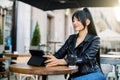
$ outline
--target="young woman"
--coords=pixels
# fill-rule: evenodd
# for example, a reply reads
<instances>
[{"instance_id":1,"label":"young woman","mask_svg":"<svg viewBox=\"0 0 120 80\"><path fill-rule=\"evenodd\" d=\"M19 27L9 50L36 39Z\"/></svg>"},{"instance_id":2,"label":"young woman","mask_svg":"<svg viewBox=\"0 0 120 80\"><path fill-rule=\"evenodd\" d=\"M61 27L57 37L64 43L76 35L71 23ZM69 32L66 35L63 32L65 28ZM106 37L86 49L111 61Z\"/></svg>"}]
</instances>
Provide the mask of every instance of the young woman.
<instances>
[{"instance_id":1,"label":"young woman","mask_svg":"<svg viewBox=\"0 0 120 80\"><path fill-rule=\"evenodd\" d=\"M49 58L49 59L45 61L47 67L51 66L62 65L67 65L71 64L70 56L75 54L76 58L74 61L78 67L78 72L74 73L70 75L70 80L105 80L105 78L102 72L100 66L100 64L99 59L100 61L99 53L100 43L100 39L97 35L94 24L92 18L92 17L88 9L87 8L83 8L85 9L77 11L73 14L72 18L73 26L74 30L78 32L77 34L70 35L68 39L67 39L65 43L54 55L50 54L49 55L45 55L43 56Z\"/></svg>"}]
</instances>

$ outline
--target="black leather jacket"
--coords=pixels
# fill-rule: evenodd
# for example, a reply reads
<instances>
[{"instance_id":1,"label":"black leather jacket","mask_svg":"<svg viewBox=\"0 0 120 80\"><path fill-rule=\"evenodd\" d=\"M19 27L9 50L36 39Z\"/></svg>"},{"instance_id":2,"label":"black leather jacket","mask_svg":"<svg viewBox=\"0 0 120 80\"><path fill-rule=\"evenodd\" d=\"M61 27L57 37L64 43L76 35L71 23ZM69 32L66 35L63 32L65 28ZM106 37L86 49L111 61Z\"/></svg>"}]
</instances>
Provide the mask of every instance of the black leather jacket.
<instances>
[{"instance_id":1,"label":"black leather jacket","mask_svg":"<svg viewBox=\"0 0 120 80\"><path fill-rule=\"evenodd\" d=\"M101 69L100 68L100 67L96 59L97 59L96 56L97 55L98 55L100 54L97 54L100 46L100 38L98 36L94 36L89 34L87 34L83 42L76 47L75 46L78 35L79 34L72 34L74 35L70 35L68 39L66 41L64 45L55 53L55 57L59 59L64 58L65 58L65 60L69 66L70 61L69 58L70 54L71 56L72 54L77 56L77 59L75 60L76 64L78 67L78 72L71 74L72 77L76 77L87 74L94 72Z\"/></svg>"}]
</instances>

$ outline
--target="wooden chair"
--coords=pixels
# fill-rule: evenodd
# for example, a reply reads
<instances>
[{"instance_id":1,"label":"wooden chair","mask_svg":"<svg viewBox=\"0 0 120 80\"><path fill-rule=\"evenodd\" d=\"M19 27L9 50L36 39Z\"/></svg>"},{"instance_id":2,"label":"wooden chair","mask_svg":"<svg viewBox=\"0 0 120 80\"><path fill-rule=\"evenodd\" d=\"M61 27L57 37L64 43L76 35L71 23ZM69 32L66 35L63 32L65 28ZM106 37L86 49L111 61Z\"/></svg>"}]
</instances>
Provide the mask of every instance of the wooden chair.
<instances>
[{"instance_id":1,"label":"wooden chair","mask_svg":"<svg viewBox=\"0 0 120 80\"><path fill-rule=\"evenodd\" d=\"M3 74L7 75L7 79L10 80L10 77L9 73L10 75L9 70L6 70L1 72L0 71L0 75L5 75ZM9 60L9 58L0 58L0 62L4 62L5 60Z\"/></svg>"}]
</instances>

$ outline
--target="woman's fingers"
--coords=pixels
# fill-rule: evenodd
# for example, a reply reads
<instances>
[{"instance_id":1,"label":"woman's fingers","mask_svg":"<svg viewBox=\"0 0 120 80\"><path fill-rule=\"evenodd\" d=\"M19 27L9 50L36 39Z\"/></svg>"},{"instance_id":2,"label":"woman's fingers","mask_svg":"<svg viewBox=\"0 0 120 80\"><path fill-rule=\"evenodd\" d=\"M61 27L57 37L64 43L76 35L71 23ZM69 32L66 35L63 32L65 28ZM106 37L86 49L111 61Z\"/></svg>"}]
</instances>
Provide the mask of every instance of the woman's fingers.
<instances>
[{"instance_id":1,"label":"woman's fingers","mask_svg":"<svg viewBox=\"0 0 120 80\"><path fill-rule=\"evenodd\" d=\"M46 67L57 66L57 63L55 62L51 62L47 64Z\"/></svg>"},{"instance_id":2,"label":"woman's fingers","mask_svg":"<svg viewBox=\"0 0 120 80\"><path fill-rule=\"evenodd\" d=\"M51 54L47 54L47 55L42 56L47 58L47 60L43 63L46 63L46 67L53 66L57 66L58 64L58 59Z\"/></svg>"},{"instance_id":3,"label":"woman's fingers","mask_svg":"<svg viewBox=\"0 0 120 80\"><path fill-rule=\"evenodd\" d=\"M53 59L49 59L44 62L47 63L54 61L53 60Z\"/></svg>"},{"instance_id":4,"label":"woman's fingers","mask_svg":"<svg viewBox=\"0 0 120 80\"><path fill-rule=\"evenodd\" d=\"M49 58L53 58L55 57L51 54L47 54L49 55L43 55L43 57Z\"/></svg>"},{"instance_id":5,"label":"woman's fingers","mask_svg":"<svg viewBox=\"0 0 120 80\"><path fill-rule=\"evenodd\" d=\"M45 61L46 65L46 67L50 66L54 66L58 65L58 60L56 59L49 59Z\"/></svg>"}]
</instances>

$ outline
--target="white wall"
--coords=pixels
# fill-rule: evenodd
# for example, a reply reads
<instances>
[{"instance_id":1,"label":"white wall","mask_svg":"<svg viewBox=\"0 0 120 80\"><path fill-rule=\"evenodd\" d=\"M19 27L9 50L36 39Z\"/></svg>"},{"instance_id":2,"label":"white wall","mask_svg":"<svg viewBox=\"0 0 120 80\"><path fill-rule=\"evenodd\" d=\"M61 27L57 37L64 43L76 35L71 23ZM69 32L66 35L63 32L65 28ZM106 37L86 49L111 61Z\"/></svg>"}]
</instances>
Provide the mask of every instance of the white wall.
<instances>
[{"instance_id":1,"label":"white wall","mask_svg":"<svg viewBox=\"0 0 120 80\"><path fill-rule=\"evenodd\" d=\"M18 11L17 16L18 14L17 19L17 52L22 53L26 52L27 50L28 52L30 41L30 26L31 22L30 24L31 14L31 6L28 5L24 3L20 2L18 2Z\"/></svg>"},{"instance_id":2,"label":"white wall","mask_svg":"<svg viewBox=\"0 0 120 80\"><path fill-rule=\"evenodd\" d=\"M32 35L35 28L36 22L38 22L40 27L41 37L41 44L47 44L47 36L51 36L50 41L61 42L60 44L56 45L56 50L60 48L63 43L64 43L66 39L66 35L68 37L73 31L72 30L71 14L68 15L66 21L67 19L67 23L65 23L65 10L58 10L50 11L50 13L52 13L53 18L54 18L52 23L51 30L52 31L51 34L47 35L47 31L48 27L49 26L47 21L48 15L51 15L46 11L44 11L40 9L33 7L30 6L21 2L19 2L18 5L18 14L17 23L18 21L17 26L17 50L19 53L23 53L29 50L31 38L32 38ZM54 48L54 47L53 43L51 47ZM66 33L68 34L65 35L65 33Z\"/></svg>"},{"instance_id":3,"label":"white wall","mask_svg":"<svg viewBox=\"0 0 120 80\"><path fill-rule=\"evenodd\" d=\"M70 9L68 13L66 13L66 22L65 20L66 24L65 22L66 26L65 27L66 31L64 32L66 32L65 39L67 39L69 35L74 33L74 30L72 22L72 14Z\"/></svg>"},{"instance_id":4,"label":"white wall","mask_svg":"<svg viewBox=\"0 0 120 80\"><path fill-rule=\"evenodd\" d=\"M65 38L65 11L63 10L56 10L54 11L55 15L55 26L54 30L55 32L54 36L54 40L59 42L63 42Z\"/></svg>"}]
</instances>

